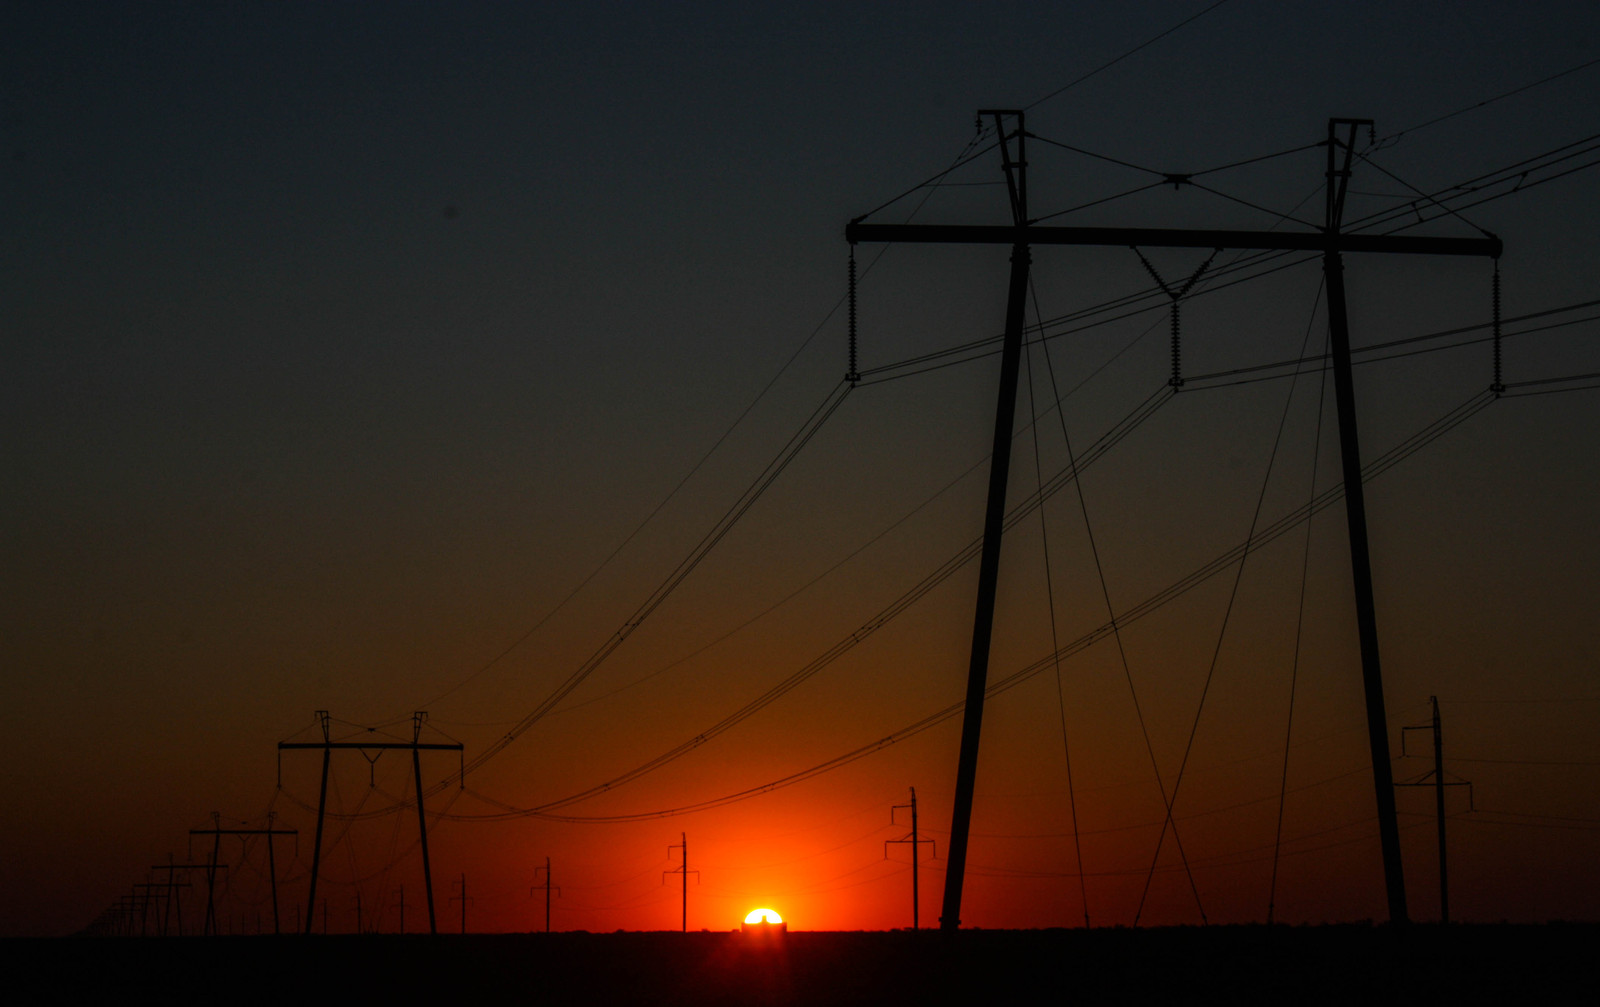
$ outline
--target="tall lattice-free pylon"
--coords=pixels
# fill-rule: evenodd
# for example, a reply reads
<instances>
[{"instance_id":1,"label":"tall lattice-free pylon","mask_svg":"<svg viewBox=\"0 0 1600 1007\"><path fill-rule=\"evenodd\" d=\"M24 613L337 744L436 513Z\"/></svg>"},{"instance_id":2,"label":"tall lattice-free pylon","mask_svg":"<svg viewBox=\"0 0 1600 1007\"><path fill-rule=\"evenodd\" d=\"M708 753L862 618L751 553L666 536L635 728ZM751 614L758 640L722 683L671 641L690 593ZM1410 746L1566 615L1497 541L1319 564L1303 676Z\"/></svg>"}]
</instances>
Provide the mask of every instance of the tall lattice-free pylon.
<instances>
[{"instance_id":1,"label":"tall lattice-free pylon","mask_svg":"<svg viewBox=\"0 0 1600 1007\"><path fill-rule=\"evenodd\" d=\"M1390 922L1404 924L1407 914L1382 683L1354 397L1343 265L1343 253L1397 253L1499 257L1503 247L1498 237L1458 238L1346 233L1341 226L1357 135L1371 120L1334 118L1328 122L1325 221L1316 231L1280 231L1040 226L1028 216L1025 143L1028 137L1020 110L983 110L980 115L994 116L1010 207L1010 225L965 225L865 224L860 217L846 226L847 242L1002 244L1012 248L1001 370L963 726L958 760L941 927L958 929L993 619L1031 248L1038 245L1121 246L1314 251L1322 253L1337 408L1358 635L1384 874ZM1182 184L1188 176L1172 175L1173 184Z\"/></svg>"},{"instance_id":2,"label":"tall lattice-free pylon","mask_svg":"<svg viewBox=\"0 0 1600 1007\"><path fill-rule=\"evenodd\" d=\"M419 711L413 714L413 738L410 742L388 741L379 739L356 741L332 741L329 712L321 709L316 714L323 737L321 742L279 742L279 784L281 788L281 753L287 750L321 749L323 757L316 827L305 926L305 933L310 934L315 904L325 818L328 778L332 751L351 749L366 751L409 750L412 754L416 800L424 875L424 886L427 898L430 934L437 933L427 836L427 828L420 763L420 752L426 750L456 751L461 759L465 747L459 742L424 743L420 741L421 729L427 718L426 712ZM458 772L464 788L464 772Z\"/></svg>"}]
</instances>

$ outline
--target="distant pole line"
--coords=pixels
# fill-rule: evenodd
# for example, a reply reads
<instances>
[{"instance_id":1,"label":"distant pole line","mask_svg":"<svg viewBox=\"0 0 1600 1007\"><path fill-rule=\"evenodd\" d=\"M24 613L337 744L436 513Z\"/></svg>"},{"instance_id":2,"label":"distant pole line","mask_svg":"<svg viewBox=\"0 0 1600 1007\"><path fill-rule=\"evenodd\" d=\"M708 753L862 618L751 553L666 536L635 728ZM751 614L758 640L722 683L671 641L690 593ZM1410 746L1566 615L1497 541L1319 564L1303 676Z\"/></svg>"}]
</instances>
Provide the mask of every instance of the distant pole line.
<instances>
[{"instance_id":1,"label":"distant pole line","mask_svg":"<svg viewBox=\"0 0 1600 1007\"><path fill-rule=\"evenodd\" d=\"M1382 683L1354 397L1342 256L1344 252L1399 253L1499 257L1503 247L1498 237L1458 238L1353 233L1340 229L1358 132L1371 120L1335 118L1328 121L1325 225L1310 232L1040 226L1028 218L1024 142L1027 135L1021 110L979 110L994 117L1013 219L1010 226L867 224L860 217L847 224L847 242L1010 244L1013 248L990 484L967 693L957 774L941 927L958 929L990 639L1016 388L1030 245L1038 244L1304 250L1322 253L1350 544L1352 580L1385 883L1390 923L1404 925L1407 914ZM1007 135L1006 118L1015 120L1015 132Z\"/></svg>"},{"instance_id":2,"label":"distant pole line","mask_svg":"<svg viewBox=\"0 0 1600 1007\"><path fill-rule=\"evenodd\" d=\"M461 905L460 930L461 935L466 935L466 916L468 903L472 901L467 895L466 874L462 872L458 881L451 884L459 886L460 894L456 896L452 896L450 901L454 902L459 901Z\"/></svg>"}]
</instances>

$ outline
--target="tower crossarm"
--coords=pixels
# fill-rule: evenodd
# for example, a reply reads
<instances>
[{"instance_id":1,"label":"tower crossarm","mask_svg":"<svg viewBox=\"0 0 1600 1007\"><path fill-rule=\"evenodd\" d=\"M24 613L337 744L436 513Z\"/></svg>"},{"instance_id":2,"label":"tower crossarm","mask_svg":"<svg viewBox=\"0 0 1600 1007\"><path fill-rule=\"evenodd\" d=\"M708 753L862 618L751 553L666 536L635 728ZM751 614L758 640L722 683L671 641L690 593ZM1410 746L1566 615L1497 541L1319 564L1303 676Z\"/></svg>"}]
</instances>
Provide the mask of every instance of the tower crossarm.
<instances>
[{"instance_id":1,"label":"tower crossarm","mask_svg":"<svg viewBox=\"0 0 1600 1007\"><path fill-rule=\"evenodd\" d=\"M1500 257L1503 243L1497 236L1449 237L1349 233L1257 231L1217 229L1188 229L1009 225L872 224L852 222L846 227L845 238L851 243L925 243L1171 247L1269 250L1364 252Z\"/></svg>"}]
</instances>

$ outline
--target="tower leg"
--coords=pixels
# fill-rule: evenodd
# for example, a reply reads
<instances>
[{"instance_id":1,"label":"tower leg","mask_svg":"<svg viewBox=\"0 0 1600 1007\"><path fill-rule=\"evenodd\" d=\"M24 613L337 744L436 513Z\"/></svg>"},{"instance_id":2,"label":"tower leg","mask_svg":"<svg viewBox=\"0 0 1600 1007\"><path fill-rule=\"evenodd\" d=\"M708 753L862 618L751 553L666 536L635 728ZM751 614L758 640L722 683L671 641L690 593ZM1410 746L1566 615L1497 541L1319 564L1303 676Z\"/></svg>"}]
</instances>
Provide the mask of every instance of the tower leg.
<instances>
[{"instance_id":1,"label":"tower leg","mask_svg":"<svg viewBox=\"0 0 1600 1007\"><path fill-rule=\"evenodd\" d=\"M950 845L940 927L950 932L959 928L961 902L992 631L1022 342L1022 334L1031 256L1026 243L1013 246L1001 370L975 616L953 810Z\"/></svg>"}]
</instances>

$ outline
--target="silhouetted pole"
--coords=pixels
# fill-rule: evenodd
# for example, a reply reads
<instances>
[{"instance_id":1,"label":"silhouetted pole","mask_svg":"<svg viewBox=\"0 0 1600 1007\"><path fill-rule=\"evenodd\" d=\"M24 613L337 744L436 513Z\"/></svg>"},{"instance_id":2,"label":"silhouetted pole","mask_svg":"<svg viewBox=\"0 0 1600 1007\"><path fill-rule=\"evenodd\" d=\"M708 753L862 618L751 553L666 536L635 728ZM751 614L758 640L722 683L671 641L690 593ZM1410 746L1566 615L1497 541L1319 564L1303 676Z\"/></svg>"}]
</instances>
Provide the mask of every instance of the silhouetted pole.
<instances>
[{"instance_id":1,"label":"silhouetted pole","mask_svg":"<svg viewBox=\"0 0 1600 1007\"><path fill-rule=\"evenodd\" d=\"M466 934L466 916L468 900L465 873L463 872L460 877L459 881L460 893L459 897L453 895L450 901L460 901L461 905L461 934Z\"/></svg>"},{"instance_id":2,"label":"silhouetted pole","mask_svg":"<svg viewBox=\"0 0 1600 1007\"><path fill-rule=\"evenodd\" d=\"M214 811L212 817L215 831L213 847L206 872L207 882L207 903L204 928L204 934L214 936L216 931L214 898L215 878L220 852L220 814Z\"/></svg>"},{"instance_id":3,"label":"silhouetted pole","mask_svg":"<svg viewBox=\"0 0 1600 1007\"><path fill-rule=\"evenodd\" d=\"M136 891L134 896L139 904L139 920L138 935L142 937L146 936L146 922L150 901L148 891L141 892L137 890L158 887L158 883L135 883L133 886Z\"/></svg>"},{"instance_id":4,"label":"silhouetted pole","mask_svg":"<svg viewBox=\"0 0 1600 1007\"><path fill-rule=\"evenodd\" d=\"M1395 786L1431 786L1435 793L1440 895L1440 923L1445 924L1449 923L1447 854L1444 793L1447 786L1467 786L1471 795L1471 781L1446 781L1442 753L1442 724L1437 697L1430 695L1431 713L1431 722L1426 725L1402 727L1403 754L1404 756L1404 739L1411 730L1428 730L1432 732L1434 761L1434 769L1419 780L1399 783ZM1430 775L1433 782L1427 782Z\"/></svg>"},{"instance_id":5,"label":"silhouetted pole","mask_svg":"<svg viewBox=\"0 0 1600 1007\"><path fill-rule=\"evenodd\" d=\"M329 715L327 710L318 710L315 714L320 723L324 739L323 754L312 864L309 883L308 905L306 917L306 935L311 933L316 903L316 891L319 873L325 817L325 811L328 779L331 760L331 740L329 730ZM326 911L324 911L324 932L326 935ZM283 746L280 742L280 752Z\"/></svg>"},{"instance_id":6,"label":"silhouetted pole","mask_svg":"<svg viewBox=\"0 0 1600 1007\"><path fill-rule=\"evenodd\" d=\"M136 890L135 897L139 904L139 921L138 934L141 938L147 935L147 919L152 903L150 893L152 889L160 888L170 890L171 885L167 882L150 882L146 883L137 883L132 886Z\"/></svg>"},{"instance_id":7,"label":"silhouetted pole","mask_svg":"<svg viewBox=\"0 0 1600 1007\"><path fill-rule=\"evenodd\" d=\"M686 833L681 833L681 840L679 844L672 844L668 846L669 860L673 849L678 849L682 851L682 861L679 867L674 869L663 872L663 876L674 873L680 873L682 877L681 914L681 931L687 933L687 880L690 873L695 874L698 879L699 871L689 871L688 864Z\"/></svg>"},{"instance_id":8,"label":"silhouetted pole","mask_svg":"<svg viewBox=\"0 0 1600 1007\"><path fill-rule=\"evenodd\" d=\"M190 830L191 844L193 835L210 834L214 836L213 849L206 864L202 865L206 873L207 893L207 903L203 923L202 935L215 936L217 932L214 891L216 872L220 869L226 869L227 865L219 863L221 829L218 812L213 812L213 829Z\"/></svg>"},{"instance_id":9,"label":"silhouetted pole","mask_svg":"<svg viewBox=\"0 0 1600 1007\"><path fill-rule=\"evenodd\" d=\"M355 894L356 901L355 914L357 919L356 932L359 936L363 931L363 919L361 894L358 889Z\"/></svg>"},{"instance_id":10,"label":"silhouetted pole","mask_svg":"<svg viewBox=\"0 0 1600 1007\"><path fill-rule=\"evenodd\" d=\"M424 878L424 885L429 916L429 935L437 935L433 893L431 882L431 867L427 839L427 827L424 808L424 797L420 766L420 754L419 745L421 725L426 716L425 712L414 712L413 719L414 734L412 749L414 772L414 782L416 794ZM461 785L464 787L464 773Z\"/></svg>"},{"instance_id":11,"label":"silhouetted pole","mask_svg":"<svg viewBox=\"0 0 1600 1007\"><path fill-rule=\"evenodd\" d=\"M916 797L914 787L910 789L910 806L912 822L912 849L913 853L912 868L913 920L913 930L920 930L920 896L919 873L919 849L920 839L918 829L918 818Z\"/></svg>"},{"instance_id":12,"label":"silhouetted pole","mask_svg":"<svg viewBox=\"0 0 1600 1007\"><path fill-rule=\"evenodd\" d=\"M1003 510L1005 469L1008 463L1023 301L1027 286L1027 251L1037 245L1132 246L1316 251L1322 253L1329 300L1329 324L1338 409L1364 687L1390 920L1401 925L1407 920L1384 708L1358 448L1341 253L1345 251L1499 257L1503 244L1490 233L1478 238L1341 233L1339 229L1357 128L1368 120L1334 119L1329 122L1327 218L1324 228L1314 232L1039 226L1026 219L1021 117L1018 112L1018 156L1013 163L1003 128L1000 145L1011 196L1013 222L1010 226L972 225L864 224L859 217L846 227L846 241L988 244L1011 244L1013 252L1001 381L972 654L966 699L941 927L958 927L993 606L993 578L997 570L1001 516L995 508L997 498ZM1188 175L1168 175L1174 185L1188 184ZM1341 126L1348 130L1347 140L1337 136ZM994 113L998 124L1005 113Z\"/></svg>"},{"instance_id":13,"label":"silhouetted pole","mask_svg":"<svg viewBox=\"0 0 1600 1007\"><path fill-rule=\"evenodd\" d=\"M550 899L552 887L552 879L549 856L546 856L546 864L542 869L545 875L544 885L530 886L530 895L535 891L543 889L545 895L545 932L549 934L551 927L551 903ZM560 887L555 885L554 890L559 893ZM536 876L540 869L536 867Z\"/></svg>"},{"instance_id":14,"label":"silhouetted pole","mask_svg":"<svg viewBox=\"0 0 1600 1007\"><path fill-rule=\"evenodd\" d=\"M269 811L267 817L268 822L267 839L270 887L271 893L274 929L274 936L280 935L279 903L276 879L273 824L275 819L275 812Z\"/></svg>"},{"instance_id":15,"label":"silhouetted pole","mask_svg":"<svg viewBox=\"0 0 1600 1007\"><path fill-rule=\"evenodd\" d=\"M161 936L168 936L168 924L176 912L177 927L177 936L182 937L181 888L193 886L188 882L174 883L174 872L180 870L203 869L205 864L177 864L170 859L167 864L155 865L152 870L163 870L167 872L167 881L164 886L168 892L168 896L164 901L164 908L161 918Z\"/></svg>"},{"instance_id":16,"label":"silhouetted pole","mask_svg":"<svg viewBox=\"0 0 1600 1007\"><path fill-rule=\"evenodd\" d=\"M1326 233L1331 242L1324 254L1330 346L1334 375L1354 596L1380 839L1390 923L1403 926L1408 920L1382 681L1359 446L1342 259L1337 243L1358 128L1372 124L1370 120L1330 119L1327 144ZM1338 135L1341 126L1347 131L1343 139Z\"/></svg>"},{"instance_id":17,"label":"silhouetted pole","mask_svg":"<svg viewBox=\"0 0 1600 1007\"><path fill-rule=\"evenodd\" d=\"M399 933L403 935L405 932L405 895L404 884L398 887L399 903Z\"/></svg>"},{"instance_id":18,"label":"silhouetted pole","mask_svg":"<svg viewBox=\"0 0 1600 1007\"><path fill-rule=\"evenodd\" d=\"M1022 236L1028 220L1023 118L1022 111L992 111L997 126L1014 227L1018 228L1019 239L1013 243L1003 345L973 632L957 771L947 871L940 922L943 930L959 929L962 893L991 643L1008 479L1030 262L1029 246ZM1016 118L1016 157L1013 161L1004 125L1006 115Z\"/></svg>"},{"instance_id":19,"label":"silhouetted pole","mask_svg":"<svg viewBox=\"0 0 1600 1007\"><path fill-rule=\"evenodd\" d=\"M1448 881L1443 764L1442 759L1442 727L1437 697L1430 695L1435 763L1435 786L1439 873L1440 881L1440 907L1442 924L1449 924L1448 899Z\"/></svg>"},{"instance_id":20,"label":"silhouetted pole","mask_svg":"<svg viewBox=\"0 0 1600 1007\"><path fill-rule=\"evenodd\" d=\"M887 846L891 844L910 843L912 850L912 884L913 930L920 930L919 885L919 846L925 842L932 844L932 840L920 840L918 821L917 801L914 786L910 790L910 803L905 805L896 805L891 808L891 822L893 823L893 810L910 809L911 831L905 838L885 841L885 854L887 857Z\"/></svg>"},{"instance_id":21,"label":"silhouetted pole","mask_svg":"<svg viewBox=\"0 0 1600 1007\"><path fill-rule=\"evenodd\" d=\"M269 879L273 908L274 934L279 934L279 917L273 840L277 834L298 836L298 829L280 829L274 827L275 811L267 814L268 824L266 828L235 828L225 829L221 827L218 813L213 812L213 827L209 829L190 829L190 836L209 835L214 836L214 850L212 856L212 864L208 866L208 921L211 917L211 880L216 868L228 866L216 864L217 852L215 848L224 834L244 837L265 835L267 841L269 868Z\"/></svg>"},{"instance_id":22,"label":"silhouetted pole","mask_svg":"<svg viewBox=\"0 0 1600 1007\"><path fill-rule=\"evenodd\" d=\"M113 911L116 918L121 920L120 931L123 936L132 936L134 932L133 917L136 905L142 905L140 896L136 893L128 895L119 896ZM140 935L144 936L141 928Z\"/></svg>"}]
</instances>

